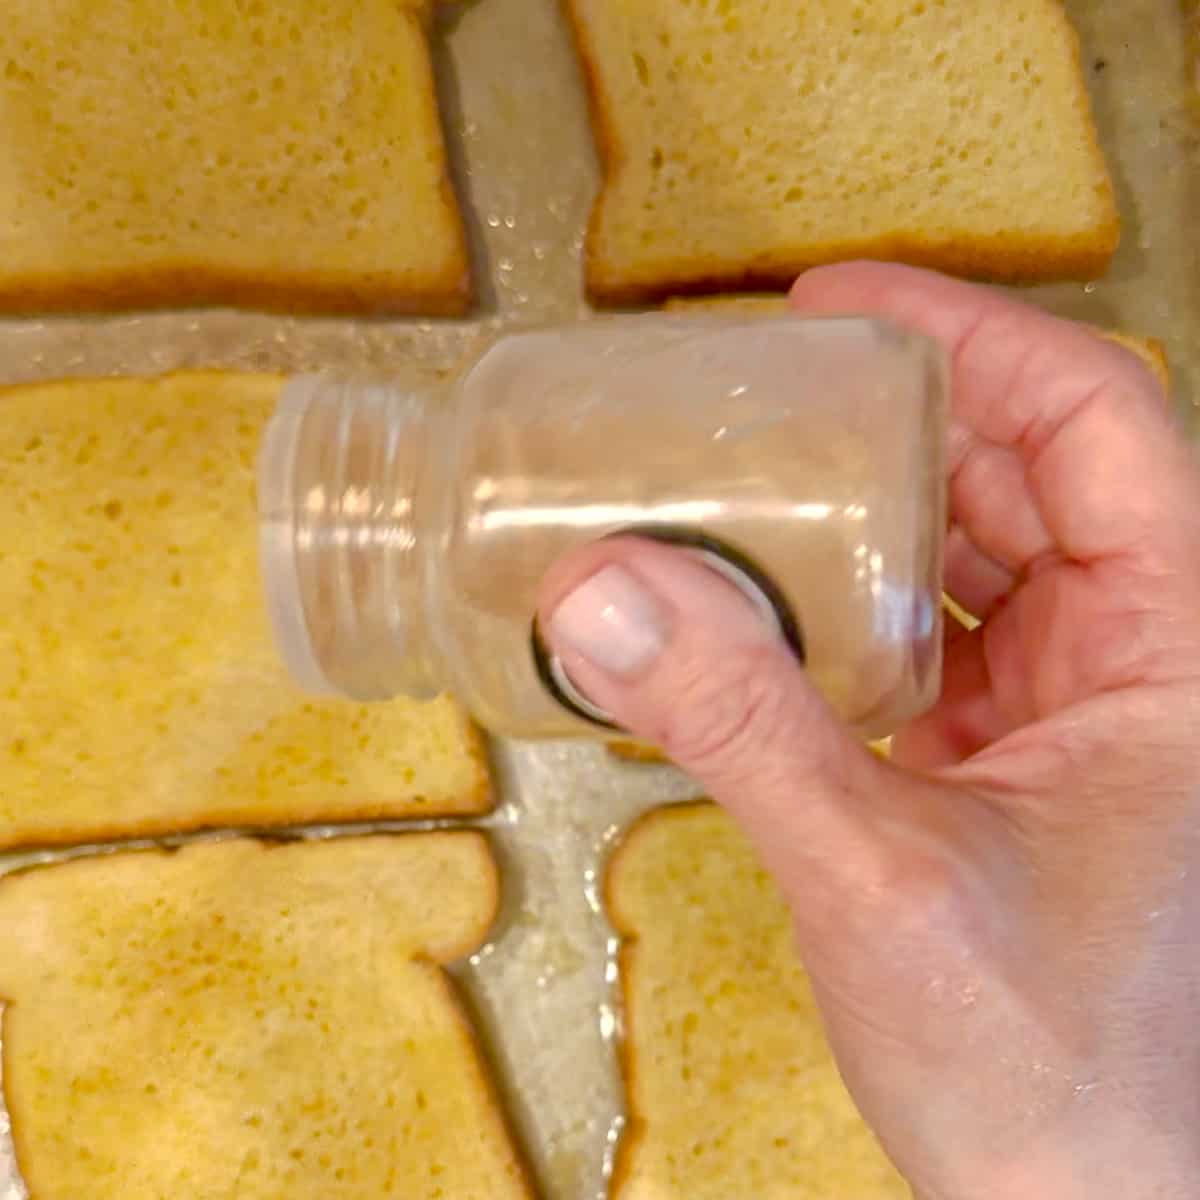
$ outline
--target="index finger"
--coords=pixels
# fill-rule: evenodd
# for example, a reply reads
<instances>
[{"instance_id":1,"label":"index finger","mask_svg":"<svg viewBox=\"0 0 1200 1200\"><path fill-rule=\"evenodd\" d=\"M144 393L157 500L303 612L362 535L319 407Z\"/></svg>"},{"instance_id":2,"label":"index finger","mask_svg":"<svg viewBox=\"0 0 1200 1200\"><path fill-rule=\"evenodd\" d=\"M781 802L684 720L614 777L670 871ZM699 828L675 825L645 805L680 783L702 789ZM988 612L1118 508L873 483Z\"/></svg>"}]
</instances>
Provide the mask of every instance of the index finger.
<instances>
[{"instance_id":1,"label":"index finger","mask_svg":"<svg viewBox=\"0 0 1200 1200\"><path fill-rule=\"evenodd\" d=\"M1197 487L1190 454L1175 428L1151 374L1133 354L1096 336L1087 327L1055 317L991 289L912 268L882 263L853 263L812 270L800 278L791 293L792 308L810 314L858 313L885 316L944 344L952 367L953 410L951 436L952 503L957 519L983 551L1018 572L1051 550L1083 563L1155 549L1155 535L1197 509Z\"/></svg>"}]
</instances>

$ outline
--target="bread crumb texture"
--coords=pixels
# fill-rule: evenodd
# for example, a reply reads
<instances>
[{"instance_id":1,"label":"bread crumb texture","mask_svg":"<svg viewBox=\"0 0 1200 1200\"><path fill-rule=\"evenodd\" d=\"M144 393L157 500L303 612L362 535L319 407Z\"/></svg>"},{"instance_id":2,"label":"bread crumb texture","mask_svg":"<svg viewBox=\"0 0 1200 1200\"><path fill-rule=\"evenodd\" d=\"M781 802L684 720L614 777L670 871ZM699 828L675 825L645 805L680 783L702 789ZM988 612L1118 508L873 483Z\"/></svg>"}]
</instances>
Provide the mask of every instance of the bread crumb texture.
<instances>
[{"instance_id":1,"label":"bread crumb texture","mask_svg":"<svg viewBox=\"0 0 1200 1200\"><path fill-rule=\"evenodd\" d=\"M469 297L464 235L450 185L426 35L427 3L390 0L40 0L8 6L0 30L0 310L112 308L151 304L244 303L301 311L462 312Z\"/></svg>"},{"instance_id":2,"label":"bread crumb texture","mask_svg":"<svg viewBox=\"0 0 1200 1200\"><path fill-rule=\"evenodd\" d=\"M195 373L163 377L19 386L0 392L0 521L4 542L0 576L6 614L0 632L0 845L82 841L237 823L256 825L479 812L491 807L490 784L480 736L454 701L401 701L369 706L311 699L292 686L274 647L263 604L257 559L255 461L262 428L274 405L281 382L272 376Z\"/></svg>"},{"instance_id":3,"label":"bread crumb texture","mask_svg":"<svg viewBox=\"0 0 1200 1200\"><path fill-rule=\"evenodd\" d=\"M596 300L623 303L661 299L673 292L783 286L808 266L858 256L901 260L981 278L1015 280L1091 277L1103 272L1118 242L1119 222L1112 184L1098 141L1079 58L1079 41L1058 0L704 0L568 0L592 90L606 178L588 236L588 280Z\"/></svg>"},{"instance_id":4,"label":"bread crumb texture","mask_svg":"<svg viewBox=\"0 0 1200 1200\"><path fill-rule=\"evenodd\" d=\"M842 1084L824 1036L811 991L793 947L791 924L778 891L731 820L715 806L704 804L656 810L633 827L612 860L607 879L608 909L624 939L621 953L625 1019L625 1059L631 1123L619 1157L614 1195L619 1200L726 1200L730 1197L769 1197L773 1200L901 1200L911 1193L885 1157Z\"/></svg>"},{"instance_id":5,"label":"bread crumb texture","mask_svg":"<svg viewBox=\"0 0 1200 1200\"><path fill-rule=\"evenodd\" d=\"M530 1194L468 1024L439 965L476 950L496 913L496 873L487 844L478 833L437 833L265 846L245 840L191 846L175 854L136 852L83 860L7 878L0 885L0 995L4 1000L4 1084L21 1174L35 1200L148 1200L231 1197L241 1200L353 1200L392 1196L406 1200L505 1200Z\"/></svg>"}]
</instances>

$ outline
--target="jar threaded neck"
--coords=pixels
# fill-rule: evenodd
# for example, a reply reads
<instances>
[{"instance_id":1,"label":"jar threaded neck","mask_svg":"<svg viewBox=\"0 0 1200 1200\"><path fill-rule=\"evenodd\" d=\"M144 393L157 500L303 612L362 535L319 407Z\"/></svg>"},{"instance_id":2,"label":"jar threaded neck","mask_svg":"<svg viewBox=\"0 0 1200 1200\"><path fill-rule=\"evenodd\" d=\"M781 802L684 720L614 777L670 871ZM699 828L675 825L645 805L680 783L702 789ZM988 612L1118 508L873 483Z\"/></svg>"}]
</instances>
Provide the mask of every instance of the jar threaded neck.
<instances>
[{"instance_id":1,"label":"jar threaded neck","mask_svg":"<svg viewBox=\"0 0 1200 1200\"><path fill-rule=\"evenodd\" d=\"M428 438L430 398L384 386L302 375L286 383L265 435L259 463L260 554L270 619L289 672L306 691L363 701L387 699L399 694L429 696L436 693L424 627L417 496Z\"/></svg>"}]
</instances>

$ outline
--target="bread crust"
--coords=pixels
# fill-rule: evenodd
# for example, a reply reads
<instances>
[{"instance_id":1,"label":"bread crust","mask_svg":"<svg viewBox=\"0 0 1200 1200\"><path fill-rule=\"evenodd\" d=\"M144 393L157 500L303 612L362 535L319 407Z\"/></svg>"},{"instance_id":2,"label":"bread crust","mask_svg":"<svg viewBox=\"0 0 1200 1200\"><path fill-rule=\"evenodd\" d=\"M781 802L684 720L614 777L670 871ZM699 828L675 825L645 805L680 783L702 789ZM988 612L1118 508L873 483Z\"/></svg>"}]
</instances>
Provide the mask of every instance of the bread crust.
<instances>
[{"instance_id":1,"label":"bread crust","mask_svg":"<svg viewBox=\"0 0 1200 1200\"><path fill-rule=\"evenodd\" d=\"M624 860L638 843L661 824L684 818L693 813L714 807L711 801L702 799L653 809L640 817L625 831L606 867L603 885L604 908L621 941L616 956L625 1035L617 1042L617 1054L627 1107L624 1130L617 1147L610 1189L612 1200L620 1200L628 1185L633 1163L647 1132L647 1116L639 1107L639 1067L627 1031L638 1020L630 984L639 954L639 937L631 919L622 911L619 876L624 867Z\"/></svg>"},{"instance_id":2,"label":"bread crust","mask_svg":"<svg viewBox=\"0 0 1200 1200\"><path fill-rule=\"evenodd\" d=\"M141 857L161 861L177 857L194 857L219 848L247 848L264 855L298 851L316 853L323 846L348 847L419 841L432 852L437 846L454 843L469 844L484 871L480 883L483 900L479 925L463 929L457 941L425 956L429 961L445 964L465 957L485 942L498 916L501 896L500 872L488 832L478 828L430 829L413 829L341 834L330 837L311 837L292 830L287 837L233 835L218 841L192 842L176 847L150 846L105 848L83 852L69 860L50 863L33 863L0 875L0 905L11 890L33 875L44 877L52 871L54 880L63 881L65 871L78 873L103 872L114 863ZM4 978L0 974L0 998L15 1006L17 998L6 995Z\"/></svg>"},{"instance_id":3,"label":"bread crust","mask_svg":"<svg viewBox=\"0 0 1200 1200\"><path fill-rule=\"evenodd\" d=\"M207 813L175 820L165 818L125 822L98 823L84 828L77 824L52 825L24 831L17 827L0 829L0 851L48 849L107 844L119 847L122 842L135 842L149 839L230 831L266 835L282 830L293 832L316 826L352 827L359 824L487 815L494 805L491 787L480 786L473 790L459 808L441 804L420 810L415 799L393 806L382 803L341 809L334 815L317 803L298 804L277 816L266 816L251 804L233 805Z\"/></svg>"},{"instance_id":4,"label":"bread crust","mask_svg":"<svg viewBox=\"0 0 1200 1200\"><path fill-rule=\"evenodd\" d=\"M605 86L600 63L582 7L586 0L562 0L583 74L594 138L603 178L601 187L593 203L585 235L585 287L589 299L603 304L606 291L598 247L599 232L603 222L605 204L627 153L619 138L617 123L613 116L614 106ZM658 298L665 299L669 291Z\"/></svg>"},{"instance_id":5,"label":"bread crust","mask_svg":"<svg viewBox=\"0 0 1200 1200\"><path fill-rule=\"evenodd\" d=\"M786 291L807 269L861 259L903 263L985 283L999 284L1046 283L1098 278L1106 272L1120 240L1119 218L1093 231L1061 238L1020 238L999 234L991 238L963 234L963 239L923 239L902 233L796 248L777 260L734 266L713 261L692 263L679 259L659 270L637 275L608 267L595 233L602 219L602 196L593 212L587 239L588 298L605 307L635 307L658 304L674 296L699 296L716 293Z\"/></svg>"},{"instance_id":6,"label":"bread crust","mask_svg":"<svg viewBox=\"0 0 1200 1200\"><path fill-rule=\"evenodd\" d=\"M459 317L470 312L472 288L461 215L455 202L450 202L459 235L456 256L441 272L414 285L384 272L360 276L316 271L269 275L206 263L164 263L161 267L79 273L12 276L0 283L0 314L14 316L222 306L231 306L292 315L428 316Z\"/></svg>"},{"instance_id":7,"label":"bread crust","mask_svg":"<svg viewBox=\"0 0 1200 1200\"><path fill-rule=\"evenodd\" d=\"M669 761L659 749L644 744L632 741L614 741L608 743L607 748L612 756L627 762L650 764L663 764Z\"/></svg>"},{"instance_id":8,"label":"bread crust","mask_svg":"<svg viewBox=\"0 0 1200 1200\"><path fill-rule=\"evenodd\" d=\"M85 828L78 823L40 826L33 829L0 824L0 850L64 847L197 834L233 829L260 832L320 825L350 826L371 822L483 816L494 810L495 796L485 739L473 721L463 712L464 732L468 742L465 753L479 769L476 785L453 804L439 803L422 807L423 798L408 798L399 803L378 802L349 806L339 805L336 812L316 800L290 804L286 812L268 813L248 802L236 803L179 818L169 817L119 822L100 821Z\"/></svg>"}]
</instances>

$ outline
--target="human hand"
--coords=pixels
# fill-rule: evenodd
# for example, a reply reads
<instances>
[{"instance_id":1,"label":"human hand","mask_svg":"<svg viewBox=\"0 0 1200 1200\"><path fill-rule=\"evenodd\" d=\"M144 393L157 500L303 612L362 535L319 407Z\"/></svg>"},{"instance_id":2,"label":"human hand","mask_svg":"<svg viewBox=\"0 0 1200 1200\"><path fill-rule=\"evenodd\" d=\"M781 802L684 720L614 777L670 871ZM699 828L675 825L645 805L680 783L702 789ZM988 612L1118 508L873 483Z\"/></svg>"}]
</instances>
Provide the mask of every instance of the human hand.
<instances>
[{"instance_id":1,"label":"human hand","mask_svg":"<svg viewBox=\"0 0 1200 1200\"><path fill-rule=\"evenodd\" d=\"M984 620L977 630L950 628L941 701L895 739L893 762L879 762L834 718L791 657L733 587L679 551L635 539L612 539L577 551L553 570L543 589L542 628L578 686L636 735L659 746L737 817L782 887L840 1067L859 1107L923 1200L1189 1197L1200 1178L1200 611L1200 475L1155 382L1136 357L1088 331L981 288L906 268L854 263L810 272L793 289L792 306L806 315L844 312L884 315L938 338L953 355L948 592Z\"/></svg>"}]
</instances>

